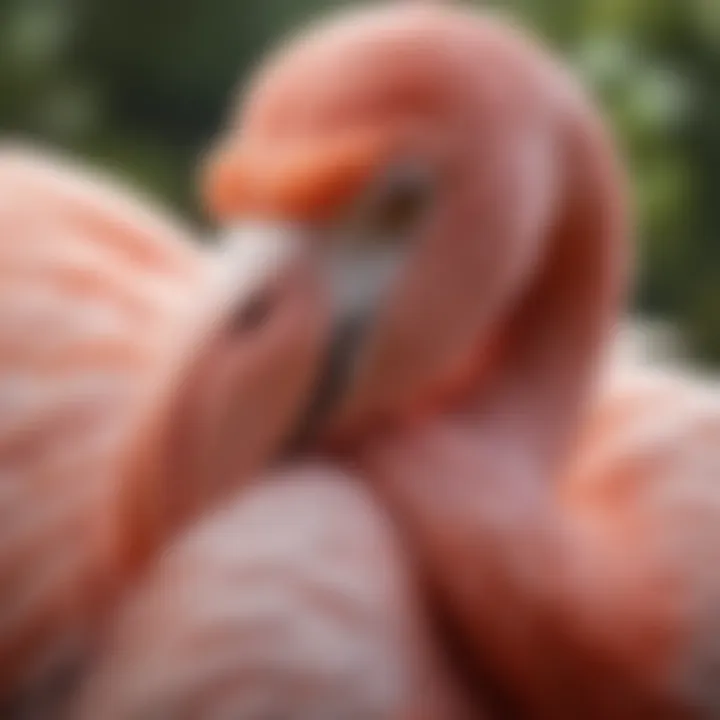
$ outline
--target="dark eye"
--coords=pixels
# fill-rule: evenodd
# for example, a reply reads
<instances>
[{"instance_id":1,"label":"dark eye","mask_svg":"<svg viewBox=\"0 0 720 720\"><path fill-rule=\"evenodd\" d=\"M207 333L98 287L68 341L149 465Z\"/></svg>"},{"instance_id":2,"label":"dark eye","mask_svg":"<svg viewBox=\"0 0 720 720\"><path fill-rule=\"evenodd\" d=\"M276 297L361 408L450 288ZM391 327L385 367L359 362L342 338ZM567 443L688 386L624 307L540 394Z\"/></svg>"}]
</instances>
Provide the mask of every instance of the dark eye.
<instances>
[{"instance_id":1,"label":"dark eye","mask_svg":"<svg viewBox=\"0 0 720 720\"><path fill-rule=\"evenodd\" d=\"M382 242L398 242L415 232L429 209L432 201L434 188L430 174L422 168L410 166L396 169L386 176L372 189L361 219L364 226L364 236L367 241Z\"/></svg>"},{"instance_id":2,"label":"dark eye","mask_svg":"<svg viewBox=\"0 0 720 720\"><path fill-rule=\"evenodd\" d=\"M230 322L232 330L234 334L240 334L257 330L267 321L271 314L273 309L274 301L273 292L269 289L264 289L241 304L231 316Z\"/></svg>"}]
</instances>

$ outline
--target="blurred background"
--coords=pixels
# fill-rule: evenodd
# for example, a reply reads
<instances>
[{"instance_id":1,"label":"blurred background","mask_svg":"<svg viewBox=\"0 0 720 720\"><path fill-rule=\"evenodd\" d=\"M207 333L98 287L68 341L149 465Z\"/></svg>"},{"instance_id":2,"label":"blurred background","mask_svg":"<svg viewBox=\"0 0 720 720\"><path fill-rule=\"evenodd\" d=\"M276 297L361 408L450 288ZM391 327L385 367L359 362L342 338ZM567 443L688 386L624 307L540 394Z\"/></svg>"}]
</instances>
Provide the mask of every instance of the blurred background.
<instances>
[{"instance_id":1,"label":"blurred background","mask_svg":"<svg viewBox=\"0 0 720 720\"><path fill-rule=\"evenodd\" d=\"M193 190L197 158L222 121L228 97L278 37L326 8L348 3L330 0L0 0L0 132L42 141L72 151L138 184L190 219L200 217ZM720 366L720 0L486 0L485 4L509 10L553 44L594 87L621 142L634 179L641 269L635 300L636 308L644 317L680 331L683 346L694 359L708 365Z\"/></svg>"}]
</instances>

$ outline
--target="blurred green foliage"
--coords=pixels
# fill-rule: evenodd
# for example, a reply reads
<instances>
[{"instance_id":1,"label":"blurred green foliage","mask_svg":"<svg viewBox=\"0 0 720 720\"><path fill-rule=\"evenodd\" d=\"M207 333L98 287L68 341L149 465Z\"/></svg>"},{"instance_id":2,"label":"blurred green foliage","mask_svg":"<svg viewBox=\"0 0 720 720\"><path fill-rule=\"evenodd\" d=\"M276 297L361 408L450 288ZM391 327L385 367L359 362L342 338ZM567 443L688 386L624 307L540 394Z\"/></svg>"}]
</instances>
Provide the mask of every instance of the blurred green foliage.
<instances>
[{"instance_id":1,"label":"blurred green foliage","mask_svg":"<svg viewBox=\"0 0 720 720\"><path fill-rule=\"evenodd\" d=\"M199 216L193 189L197 158L223 118L227 98L271 44L292 27L341 2L330 0L0 0L0 131L18 133L70 149L142 185L187 215ZM720 363L720 2L716 0L486 0L488 4L512 11L560 50L596 90L622 143L633 176L636 193L641 274L636 304L646 314L676 321L698 359Z\"/></svg>"}]
</instances>

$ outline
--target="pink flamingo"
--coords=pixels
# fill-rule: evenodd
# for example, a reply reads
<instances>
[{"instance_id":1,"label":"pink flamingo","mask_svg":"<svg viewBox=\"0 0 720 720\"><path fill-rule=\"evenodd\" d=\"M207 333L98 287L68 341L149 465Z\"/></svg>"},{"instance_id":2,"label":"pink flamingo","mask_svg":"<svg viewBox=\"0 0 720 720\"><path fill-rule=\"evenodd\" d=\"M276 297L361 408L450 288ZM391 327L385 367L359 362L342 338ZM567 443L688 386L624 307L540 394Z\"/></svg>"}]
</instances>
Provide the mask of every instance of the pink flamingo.
<instances>
[{"instance_id":1,"label":"pink flamingo","mask_svg":"<svg viewBox=\"0 0 720 720\"><path fill-rule=\"evenodd\" d=\"M216 258L199 250L184 230L116 185L63 159L15 147L0 150L0 340L0 687L3 697L36 695L62 673L70 673L90 652L101 623L142 564L182 520L186 511L223 490L217 472L240 478L263 466L291 422L293 404L302 405L315 367L318 343L308 323L300 329L292 314L308 314L318 295L305 268L269 244ZM286 266L288 311L276 315L260 337L243 334L259 292ZM219 429L249 434L252 442L223 455ZM157 417L175 411L166 437L151 436ZM162 499L157 509L146 505L154 496L173 501L165 515ZM197 471L203 479L183 487L183 478ZM145 532L143 511L152 514L152 534ZM269 384L276 389L275 400L258 391ZM150 437L154 442L152 459L142 453ZM142 474L138 462L152 461L152 471ZM293 368L285 367L288 353L293 357ZM172 479L171 496L163 494Z\"/></svg>"},{"instance_id":2,"label":"pink flamingo","mask_svg":"<svg viewBox=\"0 0 720 720\"><path fill-rule=\"evenodd\" d=\"M466 8L399 5L352 15L309 33L272 61L249 92L210 165L207 196L221 224L256 214L317 228L315 237L357 236L360 243L328 254L364 257L370 267L400 263L391 286L362 293L359 314L368 321L348 341L356 344L346 386L328 422L329 437L345 463L384 498L418 559L439 612L462 640L473 678L492 687L514 716L631 718L713 714L719 702L715 681L716 556L718 399L715 389L638 369L635 377L602 379L628 276L629 234L623 174L610 141L592 105L561 66L521 33Z\"/></svg>"},{"instance_id":3,"label":"pink flamingo","mask_svg":"<svg viewBox=\"0 0 720 720\"><path fill-rule=\"evenodd\" d=\"M96 648L101 664L82 685L80 717L423 717L656 718L711 717L718 712L715 542L720 405L712 389L642 368L604 380L605 358L624 297L629 252L624 183L614 149L591 104L558 64L523 34L467 9L401 6L352 14L305 35L267 65L209 162L205 186L208 205L239 248L272 247L284 260L261 273L261 310L245 282L238 291L255 321L239 341L217 318L238 305L218 301L215 279L182 280L196 314L179 302L169 315L183 330L163 342L142 379L158 389L132 412L109 503L91 517L111 518L100 567L140 573L117 621ZM312 423L293 448L314 446L315 459L292 459L251 489L229 491L270 464L299 418ZM265 442L237 445L241 433L259 431ZM158 549L174 534L169 556L157 559ZM418 564L419 588L411 581L410 565ZM216 514L204 512L213 500L224 506ZM441 622L442 632L431 631L430 615ZM188 407L200 415L191 430Z\"/></svg>"}]
</instances>

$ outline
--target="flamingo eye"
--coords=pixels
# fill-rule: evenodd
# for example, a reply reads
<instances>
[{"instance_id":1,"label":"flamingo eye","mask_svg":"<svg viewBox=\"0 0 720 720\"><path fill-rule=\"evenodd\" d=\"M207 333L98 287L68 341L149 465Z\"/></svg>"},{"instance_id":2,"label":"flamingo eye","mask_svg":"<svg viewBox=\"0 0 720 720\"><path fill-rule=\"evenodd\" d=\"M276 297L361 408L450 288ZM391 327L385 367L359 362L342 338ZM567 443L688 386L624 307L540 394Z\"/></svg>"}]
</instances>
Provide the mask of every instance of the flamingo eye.
<instances>
[{"instance_id":1,"label":"flamingo eye","mask_svg":"<svg viewBox=\"0 0 720 720\"><path fill-rule=\"evenodd\" d=\"M402 165L394 168L371 187L360 206L356 219L355 232L362 243L383 244L395 244L408 240L418 231L432 204L435 188L431 175L425 168L414 165Z\"/></svg>"}]
</instances>

